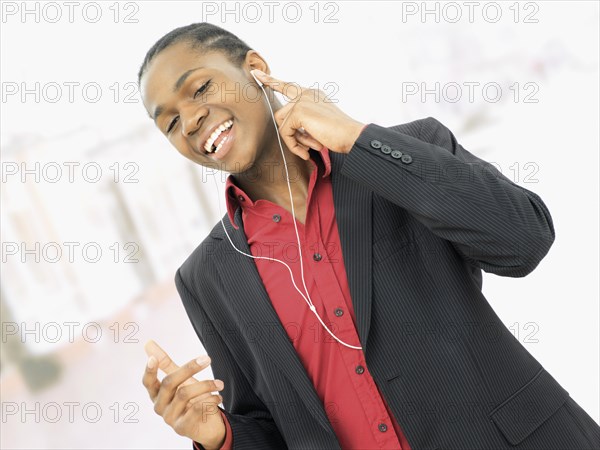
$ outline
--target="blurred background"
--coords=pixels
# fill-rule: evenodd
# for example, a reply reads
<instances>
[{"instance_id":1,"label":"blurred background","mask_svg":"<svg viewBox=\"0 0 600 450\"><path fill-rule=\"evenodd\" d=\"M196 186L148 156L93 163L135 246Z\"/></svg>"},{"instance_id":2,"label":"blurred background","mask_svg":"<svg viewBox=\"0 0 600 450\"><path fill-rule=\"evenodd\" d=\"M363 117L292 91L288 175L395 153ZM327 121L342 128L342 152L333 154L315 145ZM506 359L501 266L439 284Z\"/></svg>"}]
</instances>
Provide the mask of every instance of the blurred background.
<instances>
[{"instance_id":1,"label":"blurred background","mask_svg":"<svg viewBox=\"0 0 600 450\"><path fill-rule=\"evenodd\" d=\"M0 447L8 449L149 449L190 448L190 441L174 433L154 412L141 380L146 360L143 344L154 338L179 364L204 353L175 290L173 278L177 268L220 219L225 210L224 183L227 176L192 164L177 153L148 118L137 91L136 74L148 48L170 29L195 22L209 21L233 32L266 58L275 77L324 90L346 114L362 122L390 126L433 115L447 126L468 151L496 165L508 178L540 195L552 213L557 241L536 270L524 279L510 279L484 273L483 292L509 329L592 417L599 422L598 168L599 142L598 75L599 5L591 1L480 2L474 7L465 2L132 2L4 2L1 7L1 237L2 241L0 379L2 413ZM196 378L213 378L209 368Z\"/></svg>"}]
</instances>

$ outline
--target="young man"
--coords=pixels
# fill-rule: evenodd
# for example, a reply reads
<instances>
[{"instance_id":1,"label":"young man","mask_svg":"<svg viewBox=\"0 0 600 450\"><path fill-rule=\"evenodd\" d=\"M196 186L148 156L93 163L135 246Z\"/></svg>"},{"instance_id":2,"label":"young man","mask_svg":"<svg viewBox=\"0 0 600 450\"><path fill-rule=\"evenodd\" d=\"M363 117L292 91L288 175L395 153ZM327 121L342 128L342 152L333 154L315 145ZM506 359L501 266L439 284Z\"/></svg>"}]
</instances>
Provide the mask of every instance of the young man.
<instances>
[{"instance_id":1,"label":"young man","mask_svg":"<svg viewBox=\"0 0 600 450\"><path fill-rule=\"evenodd\" d=\"M523 277L532 272L548 252L555 238L551 215L540 197L507 179L490 164L467 152L443 124L431 117L388 128L354 121L320 93L272 78L266 61L237 37L214 25L202 23L176 29L159 40L147 55L138 75L145 109L174 147L192 162L228 172L226 191L227 213L177 271L175 282L195 331L210 356L210 361L193 360L179 369L153 341L146 348L151 356L143 378L157 413L180 434L193 439L195 448L274 449L286 448L475 449L591 449L600 447L600 428L501 322L481 292L482 270L506 277ZM267 89L282 92L291 102L284 106L258 89L250 71L255 70ZM210 363L217 380L198 381L191 377ZM318 317L291 283L290 270L297 287L302 279ZM232 245L244 253L283 260L290 266L241 255ZM281 149L267 103L271 103L283 144ZM288 189L282 152L292 175ZM161 382L156 378L159 366L168 374ZM295 250L297 235L301 241L302 260Z\"/></svg>"}]
</instances>

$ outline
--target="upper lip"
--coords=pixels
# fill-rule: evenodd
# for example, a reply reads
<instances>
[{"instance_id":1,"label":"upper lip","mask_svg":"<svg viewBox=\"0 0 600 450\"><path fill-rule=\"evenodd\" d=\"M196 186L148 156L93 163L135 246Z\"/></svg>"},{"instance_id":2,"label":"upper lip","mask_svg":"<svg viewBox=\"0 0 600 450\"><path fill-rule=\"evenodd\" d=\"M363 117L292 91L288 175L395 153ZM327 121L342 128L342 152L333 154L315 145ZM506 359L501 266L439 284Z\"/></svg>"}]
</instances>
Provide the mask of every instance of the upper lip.
<instances>
[{"instance_id":1,"label":"upper lip","mask_svg":"<svg viewBox=\"0 0 600 450\"><path fill-rule=\"evenodd\" d=\"M207 141L214 131L218 129L218 127L229 120L233 120L231 119L226 119L219 121L208 127L207 128L201 135L200 140L199 151L204 154L209 154L205 149L204 147Z\"/></svg>"}]
</instances>

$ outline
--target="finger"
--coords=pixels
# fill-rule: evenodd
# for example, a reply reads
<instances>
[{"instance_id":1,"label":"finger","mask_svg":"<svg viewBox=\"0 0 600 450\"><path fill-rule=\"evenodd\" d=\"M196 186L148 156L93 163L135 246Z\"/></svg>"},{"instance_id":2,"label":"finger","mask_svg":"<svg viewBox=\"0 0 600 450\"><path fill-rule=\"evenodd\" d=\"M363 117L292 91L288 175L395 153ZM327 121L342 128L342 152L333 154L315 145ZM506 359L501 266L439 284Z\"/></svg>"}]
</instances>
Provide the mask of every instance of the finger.
<instances>
[{"instance_id":1,"label":"finger","mask_svg":"<svg viewBox=\"0 0 600 450\"><path fill-rule=\"evenodd\" d=\"M210 362L210 358L206 356L188 362L174 372L164 377L161 383L155 404L155 411L162 416L168 404L172 401L176 391L185 381L192 377L195 373L199 372L209 366ZM193 382L199 383L198 379Z\"/></svg>"},{"instance_id":2,"label":"finger","mask_svg":"<svg viewBox=\"0 0 600 450\"><path fill-rule=\"evenodd\" d=\"M145 345L144 348L146 352L149 356L154 355L159 363L159 368L169 375L171 373L180 368L175 364L164 350L153 340L149 340Z\"/></svg>"},{"instance_id":3,"label":"finger","mask_svg":"<svg viewBox=\"0 0 600 450\"><path fill-rule=\"evenodd\" d=\"M279 109L280 110L275 111L274 115L275 121L278 127L280 127L287 117L291 112L295 104L293 103L287 103L287 104Z\"/></svg>"},{"instance_id":4,"label":"finger","mask_svg":"<svg viewBox=\"0 0 600 450\"><path fill-rule=\"evenodd\" d=\"M158 393L160 385L160 382L157 377L158 366L156 358L152 355L148 360L145 369L142 381L143 384L146 388L152 401L154 401Z\"/></svg>"},{"instance_id":5,"label":"finger","mask_svg":"<svg viewBox=\"0 0 600 450\"><path fill-rule=\"evenodd\" d=\"M291 152L306 160L310 158L308 146L301 143L295 138L296 130L300 128L300 124L296 124L293 113L289 113L279 128L279 132L286 145Z\"/></svg>"},{"instance_id":6,"label":"finger","mask_svg":"<svg viewBox=\"0 0 600 450\"><path fill-rule=\"evenodd\" d=\"M294 138L290 138L288 144L286 141L286 144L292 153L293 153L301 158L306 161L311 158L309 153L310 147L306 145L300 143Z\"/></svg>"},{"instance_id":7,"label":"finger","mask_svg":"<svg viewBox=\"0 0 600 450\"><path fill-rule=\"evenodd\" d=\"M153 340L149 340L145 345L144 348L146 352L149 356L154 356L158 362L158 368L159 368L168 375L174 372L180 368L176 363L175 364L166 352ZM192 379L186 381L185 384L191 384L197 381Z\"/></svg>"},{"instance_id":8,"label":"finger","mask_svg":"<svg viewBox=\"0 0 600 450\"><path fill-rule=\"evenodd\" d=\"M315 149L319 151L323 148L323 145L309 134L305 132L303 133L299 128L295 133L294 137L297 141L311 148Z\"/></svg>"},{"instance_id":9,"label":"finger","mask_svg":"<svg viewBox=\"0 0 600 450\"><path fill-rule=\"evenodd\" d=\"M274 90L281 93L290 100L293 101L297 99L302 93L304 89L298 84L294 82L285 82L281 80L275 78L257 69L254 69L250 72L254 73L257 77L264 85L269 87Z\"/></svg>"},{"instance_id":10,"label":"finger","mask_svg":"<svg viewBox=\"0 0 600 450\"><path fill-rule=\"evenodd\" d=\"M308 152L310 148L314 148L320 150L324 147L320 142L315 139L301 127L299 127L292 137L293 144L288 143L291 141L286 141L287 148L295 148L302 153L298 155L306 160L310 157ZM275 120L280 131L288 116L292 113L294 105L293 103L289 103L278 110L275 114Z\"/></svg>"},{"instance_id":11,"label":"finger","mask_svg":"<svg viewBox=\"0 0 600 450\"><path fill-rule=\"evenodd\" d=\"M202 397L204 398L212 395L212 392L217 392L221 390L217 384L216 380L204 380L192 385L186 386L180 386L177 390L171 403L167 406L164 417L166 421L167 417L168 416L174 420L176 419L185 411L189 401L193 399L198 402L198 397Z\"/></svg>"},{"instance_id":12,"label":"finger","mask_svg":"<svg viewBox=\"0 0 600 450\"><path fill-rule=\"evenodd\" d=\"M275 121L279 128L281 127L287 118L290 113L292 112L295 105L293 103L289 103L284 106L275 112ZM311 148L322 149L322 144L305 131L303 127L300 127L295 130L296 132L295 137L305 137L303 144L310 146L315 145Z\"/></svg>"}]
</instances>

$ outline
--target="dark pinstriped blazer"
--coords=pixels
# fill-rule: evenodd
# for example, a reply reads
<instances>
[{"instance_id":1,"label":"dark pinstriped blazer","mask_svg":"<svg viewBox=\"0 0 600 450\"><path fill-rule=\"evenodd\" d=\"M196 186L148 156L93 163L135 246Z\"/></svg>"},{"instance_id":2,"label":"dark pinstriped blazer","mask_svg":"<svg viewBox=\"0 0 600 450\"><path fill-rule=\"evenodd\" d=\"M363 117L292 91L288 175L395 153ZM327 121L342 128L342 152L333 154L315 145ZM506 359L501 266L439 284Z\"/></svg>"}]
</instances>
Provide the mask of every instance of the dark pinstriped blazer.
<instances>
[{"instance_id":1,"label":"dark pinstriped blazer","mask_svg":"<svg viewBox=\"0 0 600 450\"><path fill-rule=\"evenodd\" d=\"M336 219L361 342L367 366L413 449L600 449L600 428L503 324L481 292L482 270L505 277L523 277L532 272L549 250L555 238L552 217L540 197L507 179L493 166L465 150L445 126L431 117L387 128L372 123L363 130L349 154L330 152ZM194 329L212 360L214 377L224 380L224 412L232 425L234 449L335 449L340 447L323 407L270 301L253 260L233 250L220 221L177 271L175 282ZM226 214L223 219L235 247L249 254L239 206L234 219L240 230L233 229Z\"/></svg>"}]
</instances>

